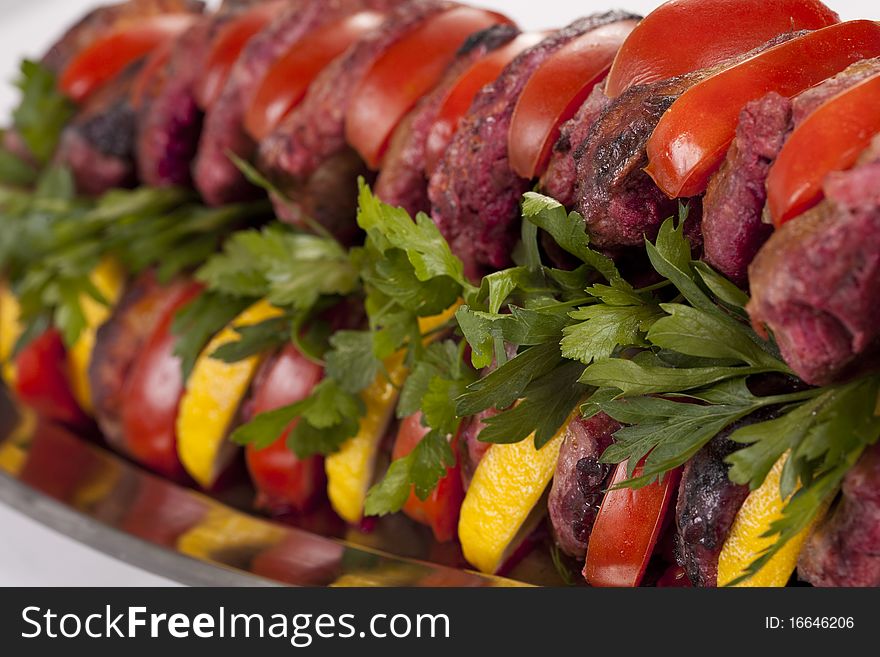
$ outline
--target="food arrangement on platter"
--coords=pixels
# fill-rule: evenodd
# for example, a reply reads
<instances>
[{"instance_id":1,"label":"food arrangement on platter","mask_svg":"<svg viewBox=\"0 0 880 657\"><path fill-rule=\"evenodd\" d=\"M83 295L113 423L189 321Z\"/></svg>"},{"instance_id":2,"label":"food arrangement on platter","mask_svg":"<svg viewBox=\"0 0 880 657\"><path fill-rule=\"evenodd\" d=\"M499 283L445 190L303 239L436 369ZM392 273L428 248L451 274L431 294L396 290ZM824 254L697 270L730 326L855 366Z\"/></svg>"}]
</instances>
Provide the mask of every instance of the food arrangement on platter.
<instances>
[{"instance_id":1,"label":"food arrangement on platter","mask_svg":"<svg viewBox=\"0 0 880 657\"><path fill-rule=\"evenodd\" d=\"M503 575L530 550L548 550L566 580L597 586L783 586L798 580L818 586L880 586L880 316L873 297L880 283L880 23L845 21L818 0L671 0L644 18L617 10L589 15L557 30L529 33L502 14L443 0L228 0L214 12L191 0L131 0L95 9L72 28L39 60L21 64L21 98L0 149L0 357L4 381L23 405L84 435L99 434L110 448L163 477L209 492L222 488L243 461L257 494L253 508L273 516L302 514L327 501L341 521L368 530L373 517L399 513L430 528L438 543L456 543L473 569Z\"/></svg>"}]
</instances>

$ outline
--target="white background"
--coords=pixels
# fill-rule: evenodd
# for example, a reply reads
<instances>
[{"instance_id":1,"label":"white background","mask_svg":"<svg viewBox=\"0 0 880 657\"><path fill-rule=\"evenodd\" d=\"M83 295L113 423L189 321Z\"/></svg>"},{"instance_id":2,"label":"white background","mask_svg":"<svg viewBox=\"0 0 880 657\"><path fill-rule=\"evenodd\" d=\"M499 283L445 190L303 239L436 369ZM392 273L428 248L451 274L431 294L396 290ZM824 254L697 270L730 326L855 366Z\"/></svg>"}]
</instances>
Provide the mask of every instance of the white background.
<instances>
[{"instance_id":1,"label":"white background","mask_svg":"<svg viewBox=\"0 0 880 657\"><path fill-rule=\"evenodd\" d=\"M118 562L55 533L0 505L0 586L94 585L99 586L148 586L170 584L165 580ZM0 0L0 117L5 117L14 105L16 96L7 81L14 79L18 61L23 56L37 57L63 29L82 14L86 8L97 3L93 0ZM548 28L562 25L586 13L616 7L643 14L660 4L657 0L480 0L470 0L471 4L502 10L528 29ZM880 2L876 0L825 0L845 18L867 18L880 19ZM736 29L736 25L718 25L718 29Z\"/></svg>"}]
</instances>

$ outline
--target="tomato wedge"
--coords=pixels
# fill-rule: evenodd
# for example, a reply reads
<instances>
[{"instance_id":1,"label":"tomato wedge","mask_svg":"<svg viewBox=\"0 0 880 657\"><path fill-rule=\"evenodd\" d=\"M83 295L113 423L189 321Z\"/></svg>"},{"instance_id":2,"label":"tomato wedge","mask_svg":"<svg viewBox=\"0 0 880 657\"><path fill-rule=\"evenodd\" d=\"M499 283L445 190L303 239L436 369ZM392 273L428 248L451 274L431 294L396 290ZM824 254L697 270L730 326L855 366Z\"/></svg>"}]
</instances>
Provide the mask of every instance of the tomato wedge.
<instances>
[{"instance_id":1,"label":"tomato wedge","mask_svg":"<svg viewBox=\"0 0 880 657\"><path fill-rule=\"evenodd\" d=\"M246 112L244 123L246 131L255 141L263 141L281 122L304 98L311 83L324 68L366 34L380 26L387 16L383 12L365 11L350 16L319 29L300 40L272 66L256 92Z\"/></svg>"},{"instance_id":2,"label":"tomato wedge","mask_svg":"<svg viewBox=\"0 0 880 657\"><path fill-rule=\"evenodd\" d=\"M502 23L510 24L511 20L498 13L467 7L456 7L429 18L414 28L378 58L353 94L346 116L346 139L372 169L377 169L392 133L400 121L424 94L436 85L444 71L468 36L480 30Z\"/></svg>"},{"instance_id":3,"label":"tomato wedge","mask_svg":"<svg viewBox=\"0 0 880 657\"><path fill-rule=\"evenodd\" d=\"M783 43L717 74L695 85L678 98L660 120L647 144L649 163L646 171L670 198L696 196L705 191L710 177L720 166L734 137L740 112L747 103L774 91L786 96L793 96L841 71L854 62L880 55L880 25L872 21L860 20L833 25Z\"/></svg>"},{"instance_id":4,"label":"tomato wedge","mask_svg":"<svg viewBox=\"0 0 880 657\"><path fill-rule=\"evenodd\" d=\"M455 466L447 469L447 474L442 478L426 500L422 500L412 491L403 508L404 513L413 520L431 527L437 542L448 542L456 537L460 510L465 495L460 470L460 461L457 457ZM391 457L396 460L407 456L430 431L422 425L422 413L417 413L404 419L400 425ZM457 437L452 444L453 451L457 456Z\"/></svg>"},{"instance_id":5,"label":"tomato wedge","mask_svg":"<svg viewBox=\"0 0 880 657\"><path fill-rule=\"evenodd\" d=\"M477 94L487 85L495 81L509 63L513 61L519 54L544 40L548 33L543 32L522 33L508 43L475 62L463 73L448 92L440 106L437 117L428 135L426 143L426 174L430 177L434 172L443 154L449 146L456 131L460 120L470 108Z\"/></svg>"},{"instance_id":6,"label":"tomato wedge","mask_svg":"<svg viewBox=\"0 0 880 657\"><path fill-rule=\"evenodd\" d=\"M132 84L130 96L132 106L138 110L142 105L153 81L156 77L170 62L173 49L173 40L168 40L151 52Z\"/></svg>"},{"instance_id":7,"label":"tomato wedge","mask_svg":"<svg viewBox=\"0 0 880 657\"><path fill-rule=\"evenodd\" d=\"M76 102L82 102L95 91L131 64L147 55L164 42L177 36L193 24L195 17L191 15L177 14L169 14L146 19L138 25L113 32L97 40L78 54L63 72L59 81L59 89Z\"/></svg>"},{"instance_id":8,"label":"tomato wedge","mask_svg":"<svg viewBox=\"0 0 880 657\"><path fill-rule=\"evenodd\" d=\"M214 40L204 66L204 71L194 89L196 101L203 110L211 107L221 93L231 71L248 42L268 25L288 4L285 0L260 3L231 20L220 29Z\"/></svg>"},{"instance_id":9,"label":"tomato wedge","mask_svg":"<svg viewBox=\"0 0 880 657\"><path fill-rule=\"evenodd\" d=\"M657 482L637 490L627 489L608 490L602 503L590 537L583 577L594 587L637 587L641 581L663 528L664 520L680 479L680 469L667 473L662 482ZM610 488L627 480L627 461L618 465L614 473ZM641 465L635 469L634 476L640 476Z\"/></svg>"},{"instance_id":10,"label":"tomato wedge","mask_svg":"<svg viewBox=\"0 0 880 657\"><path fill-rule=\"evenodd\" d=\"M560 126L574 116L595 86L604 79L621 45L638 23L634 20L625 20L598 27L573 40L548 59L533 73L518 100L512 117L508 140L508 149L511 168L522 178L531 179L543 174L549 161L553 147L560 135Z\"/></svg>"},{"instance_id":11,"label":"tomato wedge","mask_svg":"<svg viewBox=\"0 0 880 657\"><path fill-rule=\"evenodd\" d=\"M798 216L822 200L822 186L829 173L850 169L880 130L880 74L876 74L822 104L791 134L770 171L767 181L769 209L777 227Z\"/></svg>"},{"instance_id":12,"label":"tomato wedge","mask_svg":"<svg viewBox=\"0 0 880 657\"><path fill-rule=\"evenodd\" d=\"M324 471L322 459L317 457L300 460L285 444L292 425L272 445L262 450L248 444L246 451L247 466L259 494L258 504L273 511L295 510L306 511L313 505L324 486ZM287 345L271 365L265 377L255 388L252 403L252 413L258 414L274 410L300 401L308 397L324 375L322 368L302 355L293 345Z\"/></svg>"},{"instance_id":13,"label":"tomato wedge","mask_svg":"<svg viewBox=\"0 0 880 657\"><path fill-rule=\"evenodd\" d=\"M176 418L179 404L184 388L180 360L174 353L176 339L170 329L177 311L198 295L203 288L198 284L192 283L175 290L153 333L136 359L125 382L121 402L123 435L126 451L137 462L170 478L180 481L187 479L177 454Z\"/></svg>"},{"instance_id":14,"label":"tomato wedge","mask_svg":"<svg viewBox=\"0 0 880 657\"><path fill-rule=\"evenodd\" d=\"M839 16L818 0L675 0L663 4L647 16L632 33L619 51L607 79L605 92L610 98L615 98L634 85L654 82L715 65L737 55L753 50L777 36L788 32L819 29L839 22Z\"/></svg>"},{"instance_id":15,"label":"tomato wedge","mask_svg":"<svg viewBox=\"0 0 880 657\"><path fill-rule=\"evenodd\" d=\"M88 426L89 420L76 401L71 388L67 366L67 353L60 333L54 329L49 329L27 344L19 353L16 358L17 375L15 383L16 394L22 403L32 408L45 418L77 427Z\"/></svg>"}]
</instances>

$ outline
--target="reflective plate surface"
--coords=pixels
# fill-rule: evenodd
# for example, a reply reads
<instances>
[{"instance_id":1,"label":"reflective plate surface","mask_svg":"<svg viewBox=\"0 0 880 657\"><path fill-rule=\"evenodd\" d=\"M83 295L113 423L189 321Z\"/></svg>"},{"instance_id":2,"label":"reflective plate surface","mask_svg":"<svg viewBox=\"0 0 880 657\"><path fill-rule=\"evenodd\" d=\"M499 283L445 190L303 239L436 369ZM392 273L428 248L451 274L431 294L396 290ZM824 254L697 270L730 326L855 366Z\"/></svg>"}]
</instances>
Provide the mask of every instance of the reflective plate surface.
<instances>
[{"instance_id":1,"label":"reflective plate surface","mask_svg":"<svg viewBox=\"0 0 880 657\"><path fill-rule=\"evenodd\" d=\"M0 389L0 500L58 531L124 561L184 584L218 586L294 585L299 586L518 586L522 580L537 584L558 584L554 569L540 550L510 573L511 579L483 575L467 570L457 546L435 544L426 530L401 517L388 518L366 532L349 530L326 508L306 518L272 520L246 512L253 494L244 484L230 485L214 498L156 477L98 445L14 407L5 392Z\"/></svg>"}]
</instances>

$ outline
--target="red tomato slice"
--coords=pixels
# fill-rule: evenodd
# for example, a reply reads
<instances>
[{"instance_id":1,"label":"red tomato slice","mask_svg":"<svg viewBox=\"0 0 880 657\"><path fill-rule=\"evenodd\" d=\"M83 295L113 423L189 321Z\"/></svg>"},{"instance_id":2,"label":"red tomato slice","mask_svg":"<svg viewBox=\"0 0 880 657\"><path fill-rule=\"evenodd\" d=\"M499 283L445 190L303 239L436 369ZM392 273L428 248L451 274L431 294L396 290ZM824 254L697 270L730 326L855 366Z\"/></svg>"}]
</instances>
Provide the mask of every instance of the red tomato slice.
<instances>
[{"instance_id":1,"label":"red tomato slice","mask_svg":"<svg viewBox=\"0 0 880 657\"><path fill-rule=\"evenodd\" d=\"M60 333L54 329L49 329L26 345L16 357L17 376L15 390L20 401L33 409L46 418L76 427L84 427L89 425L89 420L78 404L72 392L68 376L66 350Z\"/></svg>"},{"instance_id":2,"label":"red tomato slice","mask_svg":"<svg viewBox=\"0 0 880 657\"><path fill-rule=\"evenodd\" d=\"M650 163L646 170L658 185L670 198L695 196L704 192L710 177L720 166L733 139L741 110L749 102L774 91L786 96L793 96L841 71L854 62L880 55L880 24L862 20L833 25L781 44L717 74L692 87L681 96L662 117L646 145Z\"/></svg>"},{"instance_id":3,"label":"red tomato slice","mask_svg":"<svg viewBox=\"0 0 880 657\"><path fill-rule=\"evenodd\" d=\"M531 76L518 100L512 118L508 140L510 166L521 178L532 179L543 174L549 161L553 147L560 135L560 126L573 117L595 86L605 77L621 45L636 26L637 21L625 20L602 26L588 32L569 43L543 63Z\"/></svg>"},{"instance_id":4,"label":"red tomato slice","mask_svg":"<svg viewBox=\"0 0 880 657\"><path fill-rule=\"evenodd\" d=\"M449 91L440 106L436 120L429 133L426 144L426 174L431 177L457 130L459 121L468 111L478 93L487 85L495 81L507 65L515 59L519 54L543 41L548 34L543 32L522 33L505 45L472 64L470 68L464 72Z\"/></svg>"},{"instance_id":5,"label":"red tomato slice","mask_svg":"<svg viewBox=\"0 0 880 657\"><path fill-rule=\"evenodd\" d=\"M790 136L770 171L767 181L769 209L777 227L798 216L822 200L823 194L822 187L828 173L846 170L852 167L880 129L880 73L827 101L813 112Z\"/></svg>"},{"instance_id":6,"label":"red tomato slice","mask_svg":"<svg viewBox=\"0 0 880 657\"><path fill-rule=\"evenodd\" d=\"M464 490L461 477L459 459L454 466L447 469L447 474L439 481L437 486L426 500L421 500L413 490L403 508L404 513L413 520L431 527L437 541L442 542L452 541L456 537L460 510L464 497ZM392 456L394 460L407 456L430 431L423 426L421 412L402 420L399 428ZM457 436L452 445L453 452L457 454Z\"/></svg>"},{"instance_id":7,"label":"red tomato slice","mask_svg":"<svg viewBox=\"0 0 880 657\"><path fill-rule=\"evenodd\" d=\"M261 141L268 136L295 107L303 100L311 83L324 68L366 34L380 26L387 16L380 12L365 11L355 14L317 30L299 41L273 65L261 83L246 113L244 125L249 135L257 141Z\"/></svg>"},{"instance_id":8,"label":"red tomato slice","mask_svg":"<svg viewBox=\"0 0 880 657\"><path fill-rule=\"evenodd\" d=\"M594 587L637 587L641 581L662 530L664 520L680 479L680 469L667 474L664 480L637 490L628 489L608 490L599 511L590 538L583 576ZM617 465L610 487L627 480L627 462ZM641 465L635 469L634 475L639 477L641 470Z\"/></svg>"},{"instance_id":9,"label":"red tomato slice","mask_svg":"<svg viewBox=\"0 0 880 657\"><path fill-rule=\"evenodd\" d=\"M182 481L188 478L178 458L177 449L176 422L179 403L184 391L184 383L179 359L174 353L176 339L170 329L176 313L200 293L203 287L194 283L175 290L153 333L134 363L131 371L125 382L122 398L122 421L124 441L128 455L141 464L171 478Z\"/></svg>"},{"instance_id":10,"label":"red tomato slice","mask_svg":"<svg viewBox=\"0 0 880 657\"><path fill-rule=\"evenodd\" d=\"M289 4L283 0L258 4L249 10L236 17L222 27L214 40L204 65L204 71L194 89L196 101L203 110L211 107L221 93L231 71L248 42L261 31Z\"/></svg>"},{"instance_id":11,"label":"red tomato slice","mask_svg":"<svg viewBox=\"0 0 880 657\"><path fill-rule=\"evenodd\" d=\"M169 14L146 19L138 25L113 32L97 40L78 54L63 72L59 81L59 89L76 102L82 102L95 91L131 64L147 55L162 43L179 35L194 23L195 17L191 15L177 14Z\"/></svg>"},{"instance_id":12,"label":"red tomato slice","mask_svg":"<svg viewBox=\"0 0 880 657\"><path fill-rule=\"evenodd\" d=\"M249 444L246 450L247 465L253 481L259 493L260 505L275 511L290 509L305 511L310 508L323 488L324 480L323 460L319 457L300 460L286 445L287 437L294 423L270 447L260 450ZM287 345L272 365L267 375L254 390L252 410L254 414L268 412L300 401L308 397L324 375L322 368L302 355L293 345Z\"/></svg>"},{"instance_id":13,"label":"red tomato slice","mask_svg":"<svg viewBox=\"0 0 880 657\"><path fill-rule=\"evenodd\" d=\"M135 109L139 109L142 105L146 95L152 82L162 70L170 61L173 49L173 41L168 40L156 48L147 58L142 68L138 73L132 85L130 96L132 105Z\"/></svg>"},{"instance_id":14,"label":"red tomato slice","mask_svg":"<svg viewBox=\"0 0 880 657\"><path fill-rule=\"evenodd\" d=\"M605 93L613 99L634 85L659 81L718 64L730 58L757 48L780 34L794 31L819 29L839 22L839 16L818 0L673 0L663 4L644 19L625 42L617 56L607 79Z\"/></svg>"},{"instance_id":15,"label":"red tomato slice","mask_svg":"<svg viewBox=\"0 0 880 657\"><path fill-rule=\"evenodd\" d=\"M378 58L353 94L346 117L346 136L349 143L372 169L377 169L394 129L421 97L436 85L444 71L468 36L480 30L502 23L511 24L510 20L498 13L466 7L457 7L431 17L414 28Z\"/></svg>"}]
</instances>

